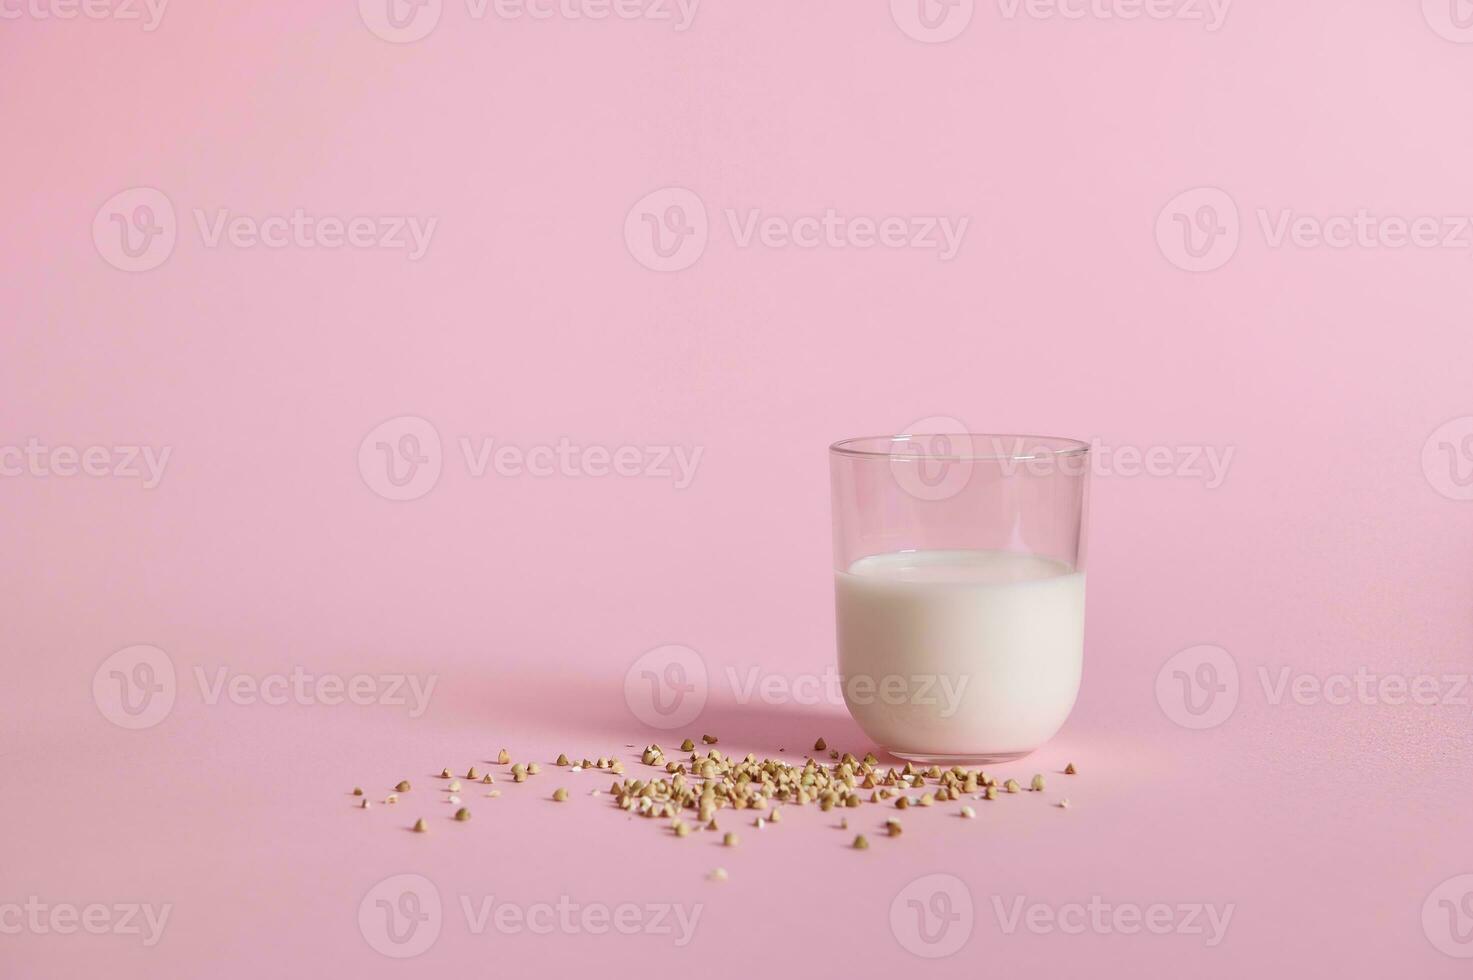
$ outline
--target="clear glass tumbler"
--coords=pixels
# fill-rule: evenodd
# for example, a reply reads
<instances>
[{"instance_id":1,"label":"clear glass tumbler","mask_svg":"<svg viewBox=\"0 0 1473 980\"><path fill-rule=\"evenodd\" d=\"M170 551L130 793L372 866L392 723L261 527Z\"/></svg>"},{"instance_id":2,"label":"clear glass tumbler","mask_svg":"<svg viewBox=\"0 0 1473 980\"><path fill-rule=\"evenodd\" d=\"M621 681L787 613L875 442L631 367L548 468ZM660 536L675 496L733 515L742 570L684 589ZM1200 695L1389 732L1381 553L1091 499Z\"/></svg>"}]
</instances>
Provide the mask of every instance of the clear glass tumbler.
<instances>
[{"instance_id":1,"label":"clear glass tumbler","mask_svg":"<svg viewBox=\"0 0 1473 980\"><path fill-rule=\"evenodd\" d=\"M1076 700L1082 673L1085 596L1085 545L1090 446L1078 440L1037 436L962 434L913 434L849 439L830 446L838 660L845 700L853 717L870 739L901 759L951 764L1005 761L1023 757L1051 738L1065 722Z\"/></svg>"}]
</instances>

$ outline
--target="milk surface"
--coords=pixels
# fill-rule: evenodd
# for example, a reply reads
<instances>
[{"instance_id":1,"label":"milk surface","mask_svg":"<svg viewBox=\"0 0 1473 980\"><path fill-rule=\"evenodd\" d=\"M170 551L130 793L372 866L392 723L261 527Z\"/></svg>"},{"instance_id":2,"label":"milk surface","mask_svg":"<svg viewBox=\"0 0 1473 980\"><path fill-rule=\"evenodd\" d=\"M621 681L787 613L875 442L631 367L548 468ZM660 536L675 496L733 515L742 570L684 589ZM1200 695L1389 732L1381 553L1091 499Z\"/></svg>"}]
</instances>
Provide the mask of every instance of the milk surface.
<instances>
[{"instance_id":1,"label":"milk surface","mask_svg":"<svg viewBox=\"0 0 1473 980\"><path fill-rule=\"evenodd\" d=\"M1054 735L1066 720L1078 693L1082 667L1086 575L1063 562L1035 555L983 550L934 550L891 553L860 558L847 571L835 572L839 665L850 713L869 737L896 754L921 758L1004 759L1028 753Z\"/></svg>"}]
</instances>

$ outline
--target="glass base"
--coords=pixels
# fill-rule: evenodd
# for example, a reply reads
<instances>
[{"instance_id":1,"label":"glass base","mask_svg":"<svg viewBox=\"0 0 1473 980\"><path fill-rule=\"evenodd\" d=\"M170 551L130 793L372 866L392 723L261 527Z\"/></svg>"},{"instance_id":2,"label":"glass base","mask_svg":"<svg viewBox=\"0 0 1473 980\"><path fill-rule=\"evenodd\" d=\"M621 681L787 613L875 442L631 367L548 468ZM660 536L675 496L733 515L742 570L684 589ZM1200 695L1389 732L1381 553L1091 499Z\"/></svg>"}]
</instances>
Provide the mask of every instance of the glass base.
<instances>
[{"instance_id":1,"label":"glass base","mask_svg":"<svg viewBox=\"0 0 1473 980\"><path fill-rule=\"evenodd\" d=\"M885 751L898 758L913 763L937 764L944 766L955 766L1003 764L1021 759L1031 754L1034 750L991 753L962 754L924 753L886 749Z\"/></svg>"}]
</instances>

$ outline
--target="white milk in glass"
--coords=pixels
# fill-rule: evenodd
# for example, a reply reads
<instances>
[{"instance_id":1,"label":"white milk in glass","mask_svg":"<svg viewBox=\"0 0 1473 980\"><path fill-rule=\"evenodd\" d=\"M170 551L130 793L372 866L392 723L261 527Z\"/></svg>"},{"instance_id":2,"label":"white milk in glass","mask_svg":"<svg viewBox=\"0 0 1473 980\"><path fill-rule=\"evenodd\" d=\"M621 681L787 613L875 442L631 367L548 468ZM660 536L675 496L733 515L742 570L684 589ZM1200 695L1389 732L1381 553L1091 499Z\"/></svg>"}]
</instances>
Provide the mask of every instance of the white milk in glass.
<instances>
[{"instance_id":1,"label":"white milk in glass","mask_svg":"<svg viewBox=\"0 0 1473 980\"><path fill-rule=\"evenodd\" d=\"M900 755L1006 758L1028 753L1056 734L1071 711L1081 682L1086 576L1062 561L1033 555L989 550L922 550L867 556L836 574L838 653L846 700L853 717L869 737Z\"/></svg>"}]
</instances>

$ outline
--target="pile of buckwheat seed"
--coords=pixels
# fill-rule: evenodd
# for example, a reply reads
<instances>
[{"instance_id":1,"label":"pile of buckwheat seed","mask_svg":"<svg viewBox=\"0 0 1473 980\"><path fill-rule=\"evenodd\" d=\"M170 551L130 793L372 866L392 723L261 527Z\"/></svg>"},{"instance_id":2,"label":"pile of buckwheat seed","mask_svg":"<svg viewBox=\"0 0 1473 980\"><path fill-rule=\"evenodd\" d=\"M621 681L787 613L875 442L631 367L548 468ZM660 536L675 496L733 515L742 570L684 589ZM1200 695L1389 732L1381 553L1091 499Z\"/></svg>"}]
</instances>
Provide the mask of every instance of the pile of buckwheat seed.
<instances>
[{"instance_id":1,"label":"pile of buckwheat seed","mask_svg":"<svg viewBox=\"0 0 1473 980\"><path fill-rule=\"evenodd\" d=\"M1001 783L982 770L934 765L923 768L907 761L901 768L883 767L872 752L861 758L829 749L823 737L814 743L815 754L828 753L828 764L809 756L801 765L749 753L739 760L716 749L717 737L703 734L704 755L688 737L680 746L683 759L667 759L663 747L652 743L641 753L641 764L663 772L663 777L614 779L607 792L617 808L651 820L666 820L669 833L683 839L694 830L721 831L717 812L750 810L756 813L750 824L759 830L782 820L781 806L816 806L821 812L887 803L899 810L970 799L993 801L1002 793L1015 794L1025 791L1014 778ZM626 768L616 756L575 761L560 753L554 765L572 772L601 771L623 776ZM452 819L465 823L472 815L462 804L463 783L446 767L440 771L449 803L458 807ZM512 782L522 783L542 770L538 763L513 763L508 749L499 751L497 764L510 767ZM471 766L463 779L483 786L496 783L494 777ZM412 790L409 780L401 780L383 802L392 805ZM891 817L882 824L886 836L899 837L903 831L899 820ZM1047 788L1043 774L1034 774L1027 792L1042 793ZM721 839L726 847L739 847L739 835L728 830ZM553 802L567 802L568 790L559 786L549 796ZM852 840L853 849L868 850L868 839L861 833ZM963 804L958 815L964 819L976 819L975 809ZM360 787L352 791L364 810L371 806ZM415 832L428 832L428 825L422 817L411 826ZM707 877L725 881L726 871L718 867ZM1078 771L1070 762L1062 772L1072 776ZM1066 797L1054 805L1068 810L1070 802ZM491 789L486 797L500 797L500 790ZM840 819L840 829L848 828L848 819ZM603 795L595 787L589 795Z\"/></svg>"}]
</instances>

